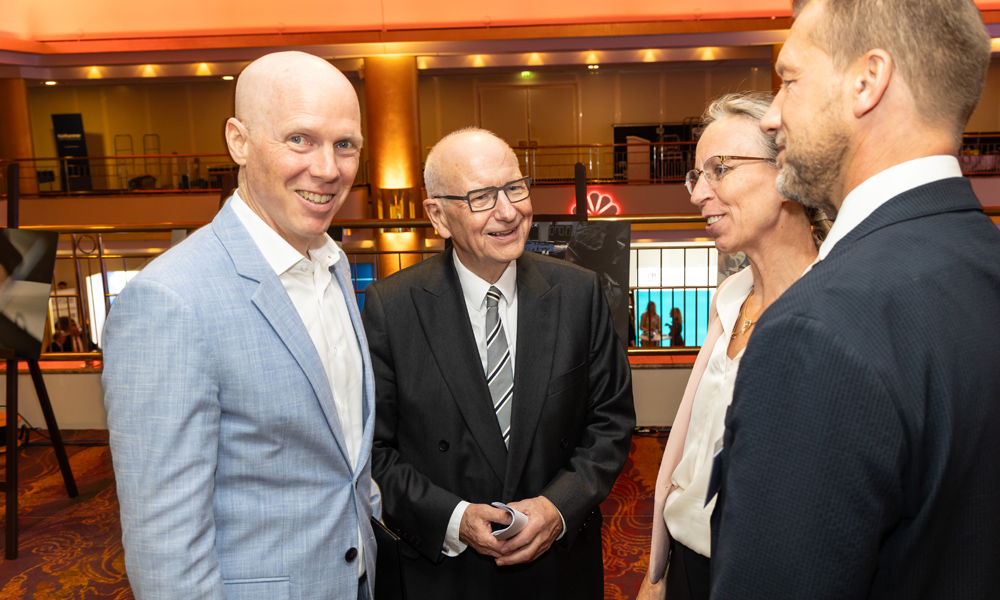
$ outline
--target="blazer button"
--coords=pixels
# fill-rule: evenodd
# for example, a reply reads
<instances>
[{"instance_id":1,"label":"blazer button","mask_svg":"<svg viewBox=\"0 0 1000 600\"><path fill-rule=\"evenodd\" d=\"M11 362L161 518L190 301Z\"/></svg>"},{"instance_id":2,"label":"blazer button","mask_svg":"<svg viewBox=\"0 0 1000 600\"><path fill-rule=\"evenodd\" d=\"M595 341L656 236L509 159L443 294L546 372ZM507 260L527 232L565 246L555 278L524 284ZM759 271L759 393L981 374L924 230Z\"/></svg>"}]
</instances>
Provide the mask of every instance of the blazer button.
<instances>
[{"instance_id":1,"label":"blazer button","mask_svg":"<svg viewBox=\"0 0 1000 600\"><path fill-rule=\"evenodd\" d=\"M566 449L569 445L569 441L565 438L561 438L559 442L559 444L561 448Z\"/></svg>"},{"instance_id":2,"label":"blazer button","mask_svg":"<svg viewBox=\"0 0 1000 600\"><path fill-rule=\"evenodd\" d=\"M352 547L345 553L345 558L348 563L353 562L357 557L358 552L356 548Z\"/></svg>"},{"instance_id":3,"label":"blazer button","mask_svg":"<svg viewBox=\"0 0 1000 600\"><path fill-rule=\"evenodd\" d=\"M441 452L446 452L448 451L450 447L449 443L445 440L440 440L442 441L439 441L438 447Z\"/></svg>"}]
</instances>

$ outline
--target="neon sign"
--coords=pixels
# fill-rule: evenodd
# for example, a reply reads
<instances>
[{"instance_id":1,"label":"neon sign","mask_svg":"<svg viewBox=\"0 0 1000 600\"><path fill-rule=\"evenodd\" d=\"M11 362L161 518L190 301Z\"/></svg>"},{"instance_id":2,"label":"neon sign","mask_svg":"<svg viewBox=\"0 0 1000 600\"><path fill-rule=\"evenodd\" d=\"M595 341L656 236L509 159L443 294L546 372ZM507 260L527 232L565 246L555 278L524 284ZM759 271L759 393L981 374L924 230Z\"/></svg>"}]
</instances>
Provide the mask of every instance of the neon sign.
<instances>
[{"instance_id":1,"label":"neon sign","mask_svg":"<svg viewBox=\"0 0 1000 600\"><path fill-rule=\"evenodd\" d=\"M587 197L587 213L591 216L612 216L622 214L622 210L619 204L607 193L596 191L591 191ZM574 200L570 207L570 214L576 214L576 202Z\"/></svg>"}]
</instances>

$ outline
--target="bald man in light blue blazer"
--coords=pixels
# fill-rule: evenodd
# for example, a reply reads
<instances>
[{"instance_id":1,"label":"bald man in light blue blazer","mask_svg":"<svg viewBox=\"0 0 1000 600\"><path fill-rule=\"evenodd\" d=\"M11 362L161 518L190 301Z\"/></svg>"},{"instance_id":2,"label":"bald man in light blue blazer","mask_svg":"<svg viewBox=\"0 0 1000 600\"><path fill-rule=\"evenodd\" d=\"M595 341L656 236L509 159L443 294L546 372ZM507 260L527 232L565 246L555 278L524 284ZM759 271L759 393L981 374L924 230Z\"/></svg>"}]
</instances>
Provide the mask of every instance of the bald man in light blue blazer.
<instances>
[{"instance_id":1,"label":"bald man in light blue blazer","mask_svg":"<svg viewBox=\"0 0 1000 600\"><path fill-rule=\"evenodd\" d=\"M239 188L213 221L148 266L117 296L105 329L103 381L119 500L128 578L138 599L314 600L371 598L377 553L369 517L382 515L379 498L370 476L374 407L372 370L346 258L324 231L349 191L357 168L361 141L358 102L350 83L326 61L299 53L281 53L261 58L244 71L237 88L236 118L227 123L227 139L233 159L240 165Z\"/></svg>"}]
</instances>

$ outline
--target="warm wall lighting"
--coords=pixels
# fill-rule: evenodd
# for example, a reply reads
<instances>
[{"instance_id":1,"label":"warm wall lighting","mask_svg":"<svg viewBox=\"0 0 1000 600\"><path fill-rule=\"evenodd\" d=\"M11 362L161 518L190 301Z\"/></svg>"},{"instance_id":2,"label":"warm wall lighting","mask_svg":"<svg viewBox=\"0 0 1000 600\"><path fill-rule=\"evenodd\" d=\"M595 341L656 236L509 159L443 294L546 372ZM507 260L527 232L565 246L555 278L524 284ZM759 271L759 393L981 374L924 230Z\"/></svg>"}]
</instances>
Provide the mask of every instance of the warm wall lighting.
<instances>
[{"instance_id":1,"label":"warm wall lighting","mask_svg":"<svg viewBox=\"0 0 1000 600\"><path fill-rule=\"evenodd\" d=\"M656 56L654 50L649 49L645 51L643 58L643 62L656 62Z\"/></svg>"},{"instance_id":2,"label":"warm wall lighting","mask_svg":"<svg viewBox=\"0 0 1000 600\"><path fill-rule=\"evenodd\" d=\"M715 48L707 47L702 49L701 50L701 60L707 61L711 61L716 59Z\"/></svg>"},{"instance_id":3,"label":"warm wall lighting","mask_svg":"<svg viewBox=\"0 0 1000 600\"><path fill-rule=\"evenodd\" d=\"M234 76L230 75L229 75L222 76L222 79L228 81L232 81L234 78Z\"/></svg>"},{"instance_id":4,"label":"warm wall lighting","mask_svg":"<svg viewBox=\"0 0 1000 600\"><path fill-rule=\"evenodd\" d=\"M155 69L153 65L145 65L142 71L141 77L156 77L157 75Z\"/></svg>"},{"instance_id":5,"label":"warm wall lighting","mask_svg":"<svg viewBox=\"0 0 1000 600\"><path fill-rule=\"evenodd\" d=\"M991 51L994 52L1000 52L1000 38L992 38L991 41Z\"/></svg>"},{"instance_id":6,"label":"warm wall lighting","mask_svg":"<svg viewBox=\"0 0 1000 600\"><path fill-rule=\"evenodd\" d=\"M43 83L47 86L52 86L57 85L57 82L55 81L46 81Z\"/></svg>"},{"instance_id":7,"label":"warm wall lighting","mask_svg":"<svg viewBox=\"0 0 1000 600\"><path fill-rule=\"evenodd\" d=\"M418 70L423 70L427 69L427 61L425 57L418 57L417 60L417 66Z\"/></svg>"},{"instance_id":8,"label":"warm wall lighting","mask_svg":"<svg viewBox=\"0 0 1000 600\"><path fill-rule=\"evenodd\" d=\"M544 64L540 56L536 51L529 56L527 64L533 66L540 65Z\"/></svg>"},{"instance_id":9,"label":"warm wall lighting","mask_svg":"<svg viewBox=\"0 0 1000 600\"><path fill-rule=\"evenodd\" d=\"M472 67L485 67L485 62L482 55L474 55L473 60Z\"/></svg>"},{"instance_id":10,"label":"warm wall lighting","mask_svg":"<svg viewBox=\"0 0 1000 600\"><path fill-rule=\"evenodd\" d=\"M203 62L199 64L196 70L196 76L207 76L212 74L211 70L208 64Z\"/></svg>"},{"instance_id":11,"label":"warm wall lighting","mask_svg":"<svg viewBox=\"0 0 1000 600\"><path fill-rule=\"evenodd\" d=\"M97 66L93 66L89 68L87 76L88 79L101 79L103 76L99 67Z\"/></svg>"},{"instance_id":12,"label":"warm wall lighting","mask_svg":"<svg viewBox=\"0 0 1000 600\"><path fill-rule=\"evenodd\" d=\"M599 62L599 59L596 52L590 51L587 55L585 62L589 64L595 64Z\"/></svg>"}]
</instances>

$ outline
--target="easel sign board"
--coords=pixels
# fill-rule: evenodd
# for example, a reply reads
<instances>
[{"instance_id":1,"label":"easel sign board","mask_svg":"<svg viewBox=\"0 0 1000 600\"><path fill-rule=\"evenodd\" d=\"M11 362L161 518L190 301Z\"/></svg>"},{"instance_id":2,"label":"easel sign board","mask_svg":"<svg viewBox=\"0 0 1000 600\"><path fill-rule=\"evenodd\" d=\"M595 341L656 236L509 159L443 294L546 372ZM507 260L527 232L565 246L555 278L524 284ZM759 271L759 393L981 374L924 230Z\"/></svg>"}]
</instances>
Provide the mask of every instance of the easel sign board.
<instances>
[{"instance_id":1,"label":"easel sign board","mask_svg":"<svg viewBox=\"0 0 1000 600\"><path fill-rule=\"evenodd\" d=\"M0 233L0 347L13 349L19 359L38 360L41 354L46 322L59 235L55 232L45 232L6 228L1 228Z\"/></svg>"}]
</instances>

